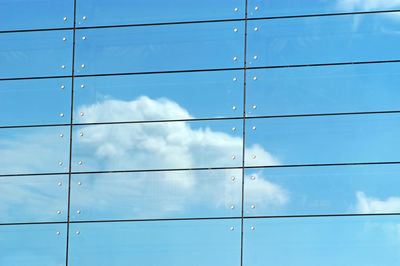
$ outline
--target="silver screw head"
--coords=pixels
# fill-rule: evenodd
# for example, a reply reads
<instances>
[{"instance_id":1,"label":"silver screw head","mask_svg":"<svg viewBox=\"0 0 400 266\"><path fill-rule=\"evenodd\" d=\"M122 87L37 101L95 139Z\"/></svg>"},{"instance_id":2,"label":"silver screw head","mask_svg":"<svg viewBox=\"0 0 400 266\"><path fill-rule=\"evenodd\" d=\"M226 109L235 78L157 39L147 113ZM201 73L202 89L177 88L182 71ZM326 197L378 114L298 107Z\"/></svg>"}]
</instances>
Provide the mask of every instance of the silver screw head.
<instances>
[{"instance_id":1,"label":"silver screw head","mask_svg":"<svg viewBox=\"0 0 400 266\"><path fill-rule=\"evenodd\" d=\"M232 131L236 131L236 127L232 127Z\"/></svg>"},{"instance_id":2,"label":"silver screw head","mask_svg":"<svg viewBox=\"0 0 400 266\"><path fill-rule=\"evenodd\" d=\"M251 179L254 180L257 178L255 176L251 176Z\"/></svg>"},{"instance_id":3,"label":"silver screw head","mask_svg":"<svg viewBox=\"0 0 400 266\"><path fill-rule=\"evenodd\" d=\"M55 233L58 235L60 235L60 232L58 231Z\"/></svg>"},{"instance_id":4,"label":"silver screw head","mask_svg":"<svg viewBox=\"0 0 400 266\"><path fill-rule=\"evenodd\" d=\"M80 87L83 88L86 86L83 84L82 83Z\"/></svg>"},{"instance_id":5,"label":"silver screw head","mask_svg":"<svg viewBox=\"0 0 400 266\"><path fill-rule=\"evenodd\" d=\"M233 231L234 230L234 226L230 226L230 230Z\"/></svg>"},{"instance_id":6,"label":"silver screw head","mask_svg":"<svg viewBox=\"0 0 400 266\"><path fill-rule=\"evenodd\" d=\"M235 110L237 109L236 106L233 106L232 109Z\"/></svg>"},{"instance_id":7,"label":"silver screw head","mask_svg":"<svg viewBox=\"0 0 400 266\"><path fill-rule=\"evenodd\" d=\"M62 69L66 69L64 68L67 66L63 65L61 67Z\"/></svg>"},{"instance_id":8,"label":"silver screw head","mask_svg":"<svg viewBox=\"0 0 400 266\"><path fill-rule=\"evenodd\" d=\"M84 116L84 113L82 112L80 112L80 116Z\"/></svg>"},{"instance_id":9,"label":"silver screw head","mask_svg":"<svg viewBox=\"0 0 400 266\"><path fill-rule=\"evenodd\" d=\"M75 233L77 234L75 235L79 235L80 233L80 231L78 229Z\"/></svg>"},{"instance_id":10,"label":"silver screw head","mask_svg":"<svg viewBox=\"0 0 400 266\"><path fill-rule=\"evenodd\" d=\"M57 210L57 214L61 214L61 211L59 210Z\"/></svg>"},{"instance_id":11,"label":"silver screw head","mask_svg":"<svg viewBox=\"0 0 400 266\"><path fill-rule=\"evenodd\" d=\"M238 29L236 28L234 28L234 32L238 32Z\"/></svg>"},{"instance_id":12,"label":"silver screw head","mask_svg":"<svg viewBox=\"0 0 400 266\"><path fill-rule=\"evenodd\" d=\"M238 8L234 8L234 11L237 12L238 12Z\"/></svg>"},{"instance_id":13,"label":"silver screw head","mask_svg":"<svg viewBox=\"0 0 400 266\"><path fill-rule=\"evenodd\" d=\"M77 214L80 214L82 212L79 210L77 210Z\"/></svg>"},{"instance_id":14,"label":"silver screw head","mask_svg":"<svg viewBox=\"0 0 400 266\"><path fill-rule=\"evenodd\" d=\"M236 157L235 155L232 155L232 156L233 161Z\"/></svg>"},{"instance_id":15,"label":"silver screw head","mask_svg":"<svg viewBox=\"0 0 400 266\"><path fill-rule=\"evenodd\" d=\"M257 156L253 154L251 157L253 158L251 159L255 159L256 157Z\"/></svg>"},{"instance_id":16,"label":"silver screw head","mask_svg":"<svg viewBox=\"0 0 400 266\"><path fill-rule=\"evenodd\" d=\"M254 31L258 31L258 27L254 27Z\"/></svg>"},{"instance_id":17,"label":"silver screw head","mask_svg":"<svg viewBox=\"0 0 400 266\"><path fill-rule=\"evenodd\" d=\"M58 186L62 186L62 182L58 182Z\"/></svg>"},{"instance_id":18,"label":"silver screw head","mask_svg":"<svg viewBox=\"0 0 400 266\"><path fill-rule=\"evenodd\" d=\"M86 40L86 36L84 36L83 35L82 40Z\"/></svg>"},{"instance_id":19,"label":"silver screw head","mask_svg":"<svg viewBox=\"0 0 400 266\"><path fill-rule=\"evenodd\" d=\"M255 109L258 107L255 105L253 105L252 108Z\"/></svg>"},{"instance_id":20,"label":"silver screw head","mask_svg":"<svg viewBox=\"0 0 400 266\"><path fill-rule=\"evenodd\" d=\"M233 205L231 205L230 208L233 209L236 207Z\"/></svg>"},{"instance_id":21,"label":"silver screw head","mask_svg":"<svg viewBox=\"0 0 400 266\"><path fill-rule=\"evenodd\" d=\"M83 16L82 19L85 20L88 18L85 16Z\"/></svg>"},{"instance_id":22,"label":"silver screw head","mask_svg":"<svg viewBox=\"0 0 400 266\"><path fill-rule=\"evenodd\" d=\"M82 165L82 161L79 161L78 164L81 165Z\"/></svg>"},{"instance_id":23,"label":"silver screw head","mask_svg":"<svg viewBox=\"0 0 400 266\"><path fill-rule=\"evenodd\" d=\"M255 207L255 205L251 205L251 208L254 209Z\"/></svg>"},{"instance_id":24,"label":"silver screw head","mask_svg":"<svg viewBox=\"0 0 400 266\"><path fill-rule=\"evenodd\" d=\"M81 67L84 68L85 68L85 64L82 64Z\"/></svg>"},{"instance_id":25,"label":"silver screw head","mask_svg":"<svg viewBox=\"0 0 400 266\"><path fill-rule=\"evenodd\" d=\"M67 17L64 17L63 20L66 21L67 19Z\"/></svg>"},{"instance_id":26,"label":"silver screw head","mask_svg":"<svg viewBox=\"0 0 400 266\"><path fill-rule=\"evenodd\" d=\"M65 135L62 133L60 133L59 136L62 137Z\"/></svg>"},{"instance_id":27,"label":"silver screw head","mask_svg":"<svg viewBox=\"0 0 400 266\"><path fill-rule=\"evenodd\" d=\"M256 126L253 126L252 129L255 130L256 130Z\"/></svg>"},{"instance_id":28,"label":"silver screw head","mask_svg":"<svg viewBox=\"0 0 400 266\"><path fill-rule=\"evenodd\" d=\"M60 113L60 117L64 117L64 114L62 113Z\"/></svg>"},{"instance_id":29,"label":"silver screw head","mask_svg":"<svg viewBox=\"0 0 400 266\"><path fill-rule=\"evenodd\" d=\"M236 82L237 80L236 76L235 78L234 76L233 81Z\"/></svg>"},{"instance_id":30,"label":"silver screw head","mask_svg":"<svg viewBox=\"0 0 400 266\"><path fill-rule=\"evenodd\" d=\"M254 57L253 55L253 59L256 60L258 59L258 56L255 55Z\"/></svg>"},{"instance_id":31,"label":"silver screw head","mask_svg":"<svg viewBox=\"0 0 400 266\"><path fill-rule=\"evenodd\" d=\"M66 37L63 37L62 40L65 41L67 40Z\"/></svg>"},{"instance_id":32,"label":"silver screw head","mask_svg":"<svg viewBox=\"0 0 400 266\"><path fill-rule=\"evenodd\" d=\"M83 182L79 181L76 183L80 186L82 183Z\"/></svg>"},{"instance_id":33,"label":"silver screw head","mask_svg":"<svg viewBox=\"0 0 400 266\"><path fill-rule=\"evenodd\" d=\"M233 57L233 60L236 61L237 61L237 57Z\"/></svg>"},{"instance_id":34,"label":"silver screw head","mask_svg":"<svg viewBox=\"0 0 400 266\"><path fill-rule=\"evenodd\" d=\"M231 178L232 182L233 181L236 179L233 175Z\"/></svg>"},{"instance_id":35,"label":"silver screw head","mask_svg":"<svg viewBox=\"0 0 400 266\"><path fill-rule=\"evenodd\" d=\"M251 226L250 229L253 230L256 228L253 226Z\"/></svg>"},{"instance_id":36,"label":"silver screw head","mask_svg":"<svg viewBox=\"0 0 400 266\"><path fill-rule=\"evenodd\" d=\"M255 75L253 78L254 81L258 79L257 78Z\"/></svg>"},{"instance_id":37,"label":"silver screw head","mask_svg":"<svg viewBox=\"0 0 400 266\"><path fill-rule=\"evenodd\" d=\"M62 163L64 162L60 161L57 163L61 166L64 164Z\"/></svg>"},{"instance_id":38,"label":"silver screw head","mask_svg":"<svg viewBox=\"0 0 400 266\"><path fill-rule=\"evenodd\" d=\"M83 136L83 133L81 132L80 131L79 136Z\"/></svg>"},{"instance_id":39,"label":"silver screw head","mask_svg":"<svg viewBox=\"0 0 400 266\"><path fill-rule=\"evenodd\" d=\"M65 85L61 85L61 89L65 89Z\"/></svg>"},{"instance_id":40,"label":"silver screw head","mask_svg":"<svg viewBox=\"0 0 400 266\"><path fill-rule=\"evenodd\" d=\"M257 7L256 5L254 8L255 11L258 11L259 9L258 5Z\"/></svg>"}]
</instances>

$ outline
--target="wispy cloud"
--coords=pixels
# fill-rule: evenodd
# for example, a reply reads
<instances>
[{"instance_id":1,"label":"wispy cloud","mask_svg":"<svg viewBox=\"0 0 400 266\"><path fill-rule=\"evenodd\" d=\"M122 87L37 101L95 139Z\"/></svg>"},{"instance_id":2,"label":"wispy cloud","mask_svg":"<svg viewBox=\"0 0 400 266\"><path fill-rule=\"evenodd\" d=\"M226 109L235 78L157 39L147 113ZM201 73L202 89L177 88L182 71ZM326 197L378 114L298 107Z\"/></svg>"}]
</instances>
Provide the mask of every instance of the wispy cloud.
<instances>
[{"instance_id":1,"label":"wispy cloud","mask_svg":"<svg viewBox=\"0 0 400 266\"><path fill-rule=\"evenodd\" d=\"M360 191L359 190L356 194L357 200L356 209L358 213L393 213L400 212L400 197L390 197L384 200L372 197L368 197L364 192Z\"/></svg>"}]
</instances>

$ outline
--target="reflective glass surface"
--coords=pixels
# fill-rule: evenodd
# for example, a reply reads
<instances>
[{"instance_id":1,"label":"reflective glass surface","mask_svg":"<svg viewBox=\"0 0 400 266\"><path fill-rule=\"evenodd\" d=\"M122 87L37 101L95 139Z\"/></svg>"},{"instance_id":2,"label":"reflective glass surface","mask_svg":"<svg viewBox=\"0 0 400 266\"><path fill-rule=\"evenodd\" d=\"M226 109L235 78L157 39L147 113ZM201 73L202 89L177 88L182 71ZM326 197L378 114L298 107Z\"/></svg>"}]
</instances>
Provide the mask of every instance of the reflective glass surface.
<instances>
[{"instance_id":1,"label":"reflective glass surface","mask_svg":"<svg viewBox=\"0 0 400 266\"><path fill-rule=\"evenodd\" d=\"M331 266L341 265L346 266L361 265L365 266L388 265L396 265L400 263L399 242L399 236L400 216L365 216L363 217L339 217L264 219L247 219L244 223L244 265L261 266L272 264L278 266L296 265L301 266L318 266L322 265Z\"/></svg>"},{"instance_id":2,"label":"reflective glass surface","mask_svg":"<svg viewBox=\"0 0 400 266\"><path fill-rule=\"evenodd\" d=\"M66 221L67 217L68 183L68 175L43 175L39 176L26 176L0 177L0 223L29 222L58 221Z\"/></svg>"},{"instance_id":3,"label":"reflective glass surface","mask_svg":"<svg viewBox=\"0 0 400 266\"><path fill-rule=\"evenodd\" d=\"M250 119L246 121L246 145L254 149L246 151L245 164L249 166L260 165L279 165L333 163L378 162L387 162L400 161L398 151L400 147L400 141L398 137L400 129L399 124L400 114L351 115L325 116L282 118ZM265 148L265 151L258 151L257 148Z\"/></svg>"},{"instance_id":4,"label":"reflective glass surface","mask_svg":"<svg viewBox=\"0 0 400 266\"><path fill-rule=\"evenodd\" d=\"M254 168L245 170L245 216L251 216L326 214L354 214L377 213L400 213L400 165L374 165L340 166L302 167Z\"/></svg>"},{"instance_id":5,"label":"reflective glass surface","mask_svg":"<svg viewBox=\"0 0 400 266\"><path fill-rule=\"evenodd\" d=\"M196 266L210 265L217 266L240 266L240 246L241 239L240 220L203 220L199 221L175 221L141 222L107 223L81 224L70 224L69 266L80 265L122 265L145 265L154 266L158 265L179 266L191 265Z\"/></svg>"},{"instance_id":6,"label":"reflective glass surface","mask_svg":"<svg viewBox=\"0 0 400 266\"><path fill-rule=\"evenodd\" d=\"M309 67L263 69L253 69L247 71L246 99L247 103L246 114L250 116L271 115L282 115L328 113L351 112L362 112L400 110L400 105L397 99L400 97L400 90L397 86L400 82L400 64L396 63L349 65Z\"/></svg>"},{"instance_id":7,"label":"reflective glass surface","mask_svg":"<svg viewBox=\"0 0 400 266\"><path fill-rule=\"evenodd\" d=\"M36 79L34 80L24 80L0 81L0 126L27 125L62 124L70 122L71 88L71 79ZM60 115L62 112L63 116Z\"/></svg>"},{"instance_id":8,"label":"reflective glass surface","mask_svg":"<svg viewBox=\"0 0 400 266\"><path fill-rule=\"evenodd\" d=\"M77 0L77 26L119 25L151 23L179 22L192 21L217 20L224 19L244 19L245 15L245 1L241 0L221 0L217 1L209 0L195 0L188 2L184 0L165 1L163 0L149 0L145 1L135 0L116 0L111 2L106 0Z\"/></svg>"},{"instance_id":9,"label":"reflective glass surface","mask_svg":"<svg viewBox=\"0 0 400 266\"><path fill-rule=\"evenodd\" d=\"M136 75L120 76L90 77L79 78L75 79L74 116L75 123L101 122L140 121L168 120L200 118L231 117L243 116L243 71L222 71L210 72L202 72ZM85 116L79 116L82 111Z\"/></svg>"},{"instance_id":10,"label":"reflective glass surface","mask_svg":"<svg viewBox=\"0 0 400 266\"><path fill-rule=\"evenodd\" d=\"M71 220L96 220L119 219L176 218L186 218L229 217L241 215L241 182L242 169L229 170L173 171L131 173L96 174L80 174L72 176L71 215Z\"/></svg>"},{"instance_id":11,"label":"reflective glass surface","mask_svg":"<svg viewBox=\"0 0 400 266\"><path fill-rule=\"evenodd\" d=\"M350 0L304 0L300 1L296 0L282 0L278 1L274 0L248 0L248 18L261 17L294 16L299 15L322 14L329 14L351 12L399 10L400 8L400 2L388 0L389 1Z\"/></svg>"},{"instance_id":12,"label":"reflective glass surface","mask_svg":"<svg viewBox=\"0 0 400 266\"><path fill-rule=\"evenodd\" d=\"M11 30L41 29L46 28L50 28L73 27L74 5L74 0L68 0L57 1L49 0L0 0L0 31Z\"/></svg>"},{"instance_id":13,"label":"reflective glass surface","mask_svg":"<svg viewBox=\"0 0 400 266\"><path fill-rule=\"evenodd\" d=\"M397 47L400 40L398 33L398 17L400 13L377 14L346 15L282 19L254 20L248 22L248 39L247 66L277 66L330 63L375 61L386 60L396 60L400 58L400 53Z\"/></svg>"},{"instance_id":14,"label":"reflective glass surface","mask_svg":"<svg viewBox=\"0 0 400 266\"><path fill-rule=\"evenodd\" d=\"M0 265L15 266L25 265L40 266L58 266L65 265L66 241L66 224L48 224L46 225L29 225L7 226L0 226Z\"/></svg>"},{"instance_id":15,"label":"reflective glass surface","mask_svg":"<svg viewBox=\"0 0 400 266\"><path fill-rule=\"evenodd\" d=\"M0 78L42 77L45 76L58 76L71 75L72 51L72 31L44 31L34 32L12 33L6 33L0 34ZM65 37L65 41L62 39Z\"/></svg>"},{"instance_id":16,"label":"reflective glass surface","mask_svg":"<svg viewBox=\"0 0 400 266\"><path fill-rule=\"evenodd\" d=\"M162 122L123 124L100 125L78 126L74 127L72 167L73 171L133 170L158 169L176 169L242 166L242 127L243 123L242 119L232 120L198 121L186 122Z\"/></svg>"},{"instance_id":17,"label":"reflective glass surface","mask_svg":"<svg viewBox=\"0 0 400 266\"><path fill-rule=\"evenodd\" d=\"M75 70L77 74L119 73L188 70L231 68L243 67L244 39L244 21L240 22L226 22L147 26L112 28L77 30Z\"/></svg>"},{"instance_id":18,"label":"reflective glass surface","mask_svg":"<svg viewBox=\"0 0 400 266\"><path fill-rule=\"evenodd\" d=\"M61 127L37 127L0 129L0 174L15 174L54 173L64 172L68 171L69 147L69 127L65 126Z\"/></svg>"}]
</instances>

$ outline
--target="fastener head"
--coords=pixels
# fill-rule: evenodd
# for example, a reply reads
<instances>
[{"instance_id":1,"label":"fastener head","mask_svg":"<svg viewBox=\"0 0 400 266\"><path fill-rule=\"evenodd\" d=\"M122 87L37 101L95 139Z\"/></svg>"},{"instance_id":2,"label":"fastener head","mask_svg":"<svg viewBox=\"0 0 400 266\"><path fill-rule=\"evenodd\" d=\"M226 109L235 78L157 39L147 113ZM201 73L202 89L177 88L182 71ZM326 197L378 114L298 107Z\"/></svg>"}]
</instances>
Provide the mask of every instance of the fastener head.
<instances>
[{"instance_id":1,"label":"fastener head","mask_svg":"<svg viewBox=\"0 0 400 266\"><path fill-rule=\"evenodd\" d=\"M236 131L236 127L232 127L232 131Z\"/></svg>"},{"instance_id":2,"label":"fastener head","mask_svg":"<svg viewBox=\"0 0 400 266\"><path fill-rule=\"evenodd\" d=\"M234 230L234 226L231 226L230 229L232 232Z\"/></svg>"},{"instance_id":3,"label":"fastener head","mask_svg":"<svg viewBox=\"0 0 400 266\"><path fill-rule=\"evenodd\" d=\"M256 60L258 59L258 56L255 55L254 57L253 55L253 59Z\"/></svg>"},{"instance_id":4,"label":"fastener head","mask_svg":"<svg viewBox=\"0 0 400 266\"><path fill-rule=\"evenodd\" d=\"M231 205L230 208L233 209L236 207L233 205Z\"/></svg>"},{"instance_id":5,"label":"fastener head","mask_svg":"<svg viewBox=\"0 0 400 266\"><path fill-rule=\"evenodd\" d=\"M61 85L61 89L64 89L65 87L65 85Z\"/></svg>"},{"instance_id":6,"label":"fastener head","mask_svg":"<svg viewBox=\"0 0 400 266\"><path fill-rule=\"evenodd\" d=\"M81 165L82 165L82 161L79 161L78 164Z\"/></svg>"},{"instance_id":7,"label":"fastener head","mask_svg":"<svg viewBox=\"0 0 400 266\"><path fill-rule=\"evenodd\" d=\"M236 61L237 61L237 57L233 57L233 60Z\"/></svg>"},{"instance_id":8,"label":"fastener head","mask_svg":"<svg viewBox=\"0 0 400 266\"><path fill-rule=\"evenodd\" d=\"M238 8L234 8L234 11L237 12L238 10Z\"/></svg>"},{"instance_id":9,"label":"fastener head","mask_svg":"<svg viewBox=\"0 0 400 266\"><path fill-rule=\"evenodd\" d=\"M238 29L236 28L234 28L234 32L238 32Z\"/></svg>"},{"instance_id":10,"label":"fastener head","mask_svg":"<svg viewBox=\"0 0 400 266\"><path fill-rule=\"evenodd\" d=\"M62 65L61 68L65 69L65 65Z\"/></svg>"},{"instance_id":11,"label":"fastener head","mask_svg":"<svg viewBox=\"0 0 400 266\"><path fill-rule=\"evenodd\" d=\"M233 106L232 109L235 110L236 110L236 106Z\"/></svg>"},{"instance_id":12,"label":"fastener head","mask_svg":"<svg viewBox=\"0 0 400 266\"><path fill-rule=\"evenodd\" d=\"M84 68L85 68L85 64L82 64L81 67Z\"/></svg>"},{"instance_id":13,"label":"fastener head","mask_svg":"<svg viewBox=\"0 0 400 266\"><path fill-rule=\"evenodd\" d=\"M233 175L231 178L232 182L233 181L236 179Z\"/></svg>"},{"instance_id":14,"label":"fastener head","mask_svg":"<svg viewBox=\"0 0 400 266\"><path fill-rule=\"evenodd\" d=\"M60 161L57 163L61 166L64 164L62 163L64 162Z\"/></svg>"},{"instance_id":15,"label":"fastener head","mask_svg":"<svg viewBox=\"0 0 400 266\"><path fill-rule=\"evenodd\" d=\"M75 233L77 234L75 235L79 235L80 233L81 232L77 230Z\"/></svg>"},{"instance_id":16,"label":"fastener head","mask_svg":"<svg viewBox=\"0 0 400 266\"><path fill-rule=\"evenodd\" d=\"M65 135L62 133L60 133L59 136L62 137Z\"/></svg>"},{"instance_id":17,"label":"fastener head","mask_svg":"<svg viewBox=\"0 0 400 266\"><path fill-rule=\"evenodd\" d=\"M60 235L60 232L58 231L55 233L58 235Z\"/></svg>"},{"instance_id":18,"label":"fastener head","mask_svg":"<svg viewBox=\"0 0 400 266\"><path fill-rule=\"evenodd\" d=\"M260 7L256 6L254 8L255 11L259 10L259 8Z\"/></svg>"},{"instance_id":19,"label":"fastener head","mask_svg":"<svg viewBox=\"0 0 400 266\"><path fill-rule=\"evenodd\" d=\"M253 78L254 81L258 79L257 78L255 75Z\"/></svg>"},{"instance_id":20,"label":"fastener head","mask_svg":"<svg viewBox=\"0 0 400 266\"><path fill-rule=\"evenodd\" d=\"M258 31L258 27L254 27L254 31Z\"/></svg>"},{"instance_id":21,"label":"fastener head","mask_svg":"<svg viewBox=\"0 0 400 266\"><path fill-rule=\"evenodd\" d=\"M57 210L57 214L61 214L61 211L59 210Z\"/></svg>"},{"instance_id":22,"label":"fastener head","mask_svg":"<svg viewBox=\"0 0 400 266\"><path fill-rule=\"evenodd\" d=\"M252 129L255 130L256 130L256 126L253 126Z\"/></svg>"},{"instance_id":23,"label":"fastener head","mask_svg":"<svg viewBox=\"0 0 400 266\"><path fill-rule=\"evenodd\" d=\"M251 157L253 158L251 159L255 159L256 157L257 156L253 154Z\"/></svg>"},{"instance_id":24,"label":"fastener head","mask_svg":"<svg viewBox=\"0 0 400 266\"><path fill-rule=\"evenodd\" d=\"M65 41L66 41L66 37L63 37L62 40Z\"/></svg>"},{"instance_id":25,"label":"fastener head","mask_svg":"<svg viewBox=\"0 0 400 266\"><path fill-rule=\"evenodd\" d=\"M80 214L82 212L79 210L77 210L77 214Z\"/></svg>"},{"instance_id":26,"label":"fastener head","mask_svg":"<svg viewBox=\"0 0 400 266\"><path fill-rule=\"evenodd\" d=\"M251 176L251 179L254 180L257 178L255 176Z\"/></svg>"},{"instance_id":27,"label":"fastener head","mask_svg":"<svg viewBox=\"0 0 400 266\"><path fill-rule=\"evenodd\" d=\"M83 84L82 83L80 87L83 88L86 86Z\"/></svg>"},{"instance_id":28,"label":"fastener head","mask_svg":"<svg viewBox=\"0 0 400 266\"><path fill-rule=\"evenodd\" d=\"M84 36L83 35L82 40L86 40L86 36Z\"/></svg>"},{"instance_id":29,"label":"fastener head","mask_svg":"<svg viewBox=\"0 0 400 266\"><path fill-rule=\"evenodd\" d=\"M236 157L235 155L232 155L232 156L233 161Z\"/></svg>"},{"instance_id":30,"label":"fastener head","mask_svg":"<svg viewBox=\"0 0 400 266\"><path fill-rule=\"evenodd\" d=\"M255 105L253 105L252 108L255 109L258 107Z\"/></svg>"},{"instance_id":31,"label":"fastener head","mask_svg":"<svg viewBox=\"0 0 400 266\"><path fill-rule=\"evenodd\" d=\"M61 115L59 116L64 117L64 114L62 113L59 114Z\"/></svg>"},{"instance_id":32,"label":"fastener head","mask_svg":"<svg viewBox=\"0 0 400 266\"><path fill-rule=\"evenodd\" d=\"M82 18L83 20L87 20L85 19L88 17L84 16Z\"/></svg>"},{"instance_id":33,"label":"fastener head","mask_svg":"<svg viewBox=\"0 0 400 266\"><path fill-rule=\"evenodd\" d=\"M58 182L58 186L62 186L62 182Z\"/></svg>"},{"instance_id":34,"label":"fastener head","mask_svg":"<svg viewBox=\"0 0 400 266\"><path fill-rule=\"evenodd\" d=\"M235 78L234 76L233 81L236 82L237 80L236 76Z\"/></svg>"},{"instance_id":35,"label":"fastener head","mask_svg":"<svg viewBox=\"0 0 400 266\"><path fill-rule=\"evenodd\" d=\"M81 132L78 134L81 136L83 136L83 133Z\"/></svg>"},{"instance_id":36,"label":"fastener head","mask_svg":"<svg viewBox=\"0 0 400 266\"><path fill-rule=\"evenodd\" d=\"M77 184L80 185L83 183L80 181L78 181Z\"/></svg>"},{"instance_id":37,"label":"fastener head","mask_svg":"<svg viewBox=\"0 0 400 266\"><path fill-rule=\"evenodd\" d=\"M67 19L67 17L64 17L63 20L66 21Z\"/></svg>"},{"instance_id":38,"label":"fastener head","mask_svg":"<svg viewBox=\"0 0 400 266\"><path fill-rule=\"evenodd\" d=\"M251 208L254 209L255 207L255 205L251 205Z\"/></svg>"},{"instance_id":39,"label":"fastener head","mask_svg":"<svg viewBox=\"0 0 400 266\"><path fill-rule=\"evenodd\" d=\"M250 227L252 231L253 230L256 228L253 226Z\"/></svg>"},{"instance_id":40,"label":"fastener head","mask_svg":"<svg viewBox=\"0 0 400 266\"><path fill-rule=\"evenodd\" d=\"M80 116L84 116L84 113L82 112L80 112Z\"/></svg>"}]
</instances>

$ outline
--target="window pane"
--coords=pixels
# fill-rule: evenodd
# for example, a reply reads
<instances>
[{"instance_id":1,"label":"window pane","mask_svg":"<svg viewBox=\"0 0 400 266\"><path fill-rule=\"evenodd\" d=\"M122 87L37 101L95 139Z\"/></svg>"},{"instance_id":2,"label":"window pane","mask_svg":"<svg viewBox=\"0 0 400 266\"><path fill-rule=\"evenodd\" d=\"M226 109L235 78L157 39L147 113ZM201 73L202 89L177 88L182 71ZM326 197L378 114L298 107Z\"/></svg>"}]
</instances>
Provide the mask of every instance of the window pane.
<instances>
[{"instance_id":1,"label":"window pane","mask_svg":"<svg viewBox=\"0 0 400 266\"><path fill-rule=\"evenodd\" d=\"M77 30L76 63L75 69L77 74L120 73L164 71L234 68L243 67L244 37L244 22L220 22L216 23L204 23L169 25L111 28Z\"/></svg>"},{"instance_id":2,"label":"window pane","mask_svg":"<svg viewBox=\"0 0 400 266\"><path fill-rule=\"evenodd\" d=\"M197 218L241 216L241 169L228 170L172 171L129 173L72 175L71 220L99 220L122 219L175 218Z\"/></svg>"},{"instance_id":3,"label":"window pane","mask_svg":"<svg viewBox=\"0 0 400 266\"><path fill-rule=\"evenodd\" d=\"M133 261L136 265L200 266L207 265L240 266L240 219L236 220L213 220L191 221L168 221L146 222L103 223L81 224L70 224L70 231L69 261L71 266L79 265L95 266L100 265L132 265Z\"/></svg>"},{"instance_id":4,"label":"window pane","mask_svg":"<svg viewBox=\"0 0 400 266\"><path fill-rule=\"evenodd\" d=\"M254 20L248 22L248 67L263 66L280 66L309 64L355 62L390 60L396 60L400 58L400 52L397 48L400 38L397 33L398 25L397 14L382 14L372 14L350 15L282 19Z\"/></svg>"},{"instance_id":5,"label":"window pane","mask_svg":"<svg viewBox=\"0 0 400 266\"><path fill-rule=\"evenodd\" d=\"M47 225L36 225L0 226L0 264L10 266L24 265L37 266L44 266L65 265L66 243L66 224L49 224Z\"/></svg>"},{"instance_id":6,"label":"window pane","mask_svg":"<svg viewBox=\"0 0 400 266\"><path fill-rule=\"evenodd\" d=\"M149 0L145 1L135 0L117 0L112 2L105 0L79 0L77 3L77 22L78 26L118 25L152 23L178 22L193 21L215 20L226 19L244 19L245 4L245 0L221 0L217 1L209 0L197 0L188 2L184 0L167 1L161 0Z\"/></svg>"},{"instance_id":7,"label":"window pane","mask_svg":"<svg viewBox=\"0 0 400 266\"><path fill-rule=\"evenodd\" d=\"M0 126L28 125L61 124L70 122L71 79L37 79L35 80L26 80L0 81L0 115Z\"/></svg>"},{"instance_id":8,"label":"window pane","mask_svg":"<svg viewBox=\"0 0 400 266\"><path fill-rule=\"evenodd\" d=\"M400 262L399 244L398 240L400 220L399 216L366 216L362 217L326 217L316 218L252 219L245 220L244 227L244 265L250 265L254 266L272 264L277 266L298 265L318 266L322 265L331 266L341 265L345 266L362 265L368 266L383 265L396 265Z\"/></svg>"},{"instance_id":9,"label":"window pane","mask_svg":"<svg viewBox=\"0 0 400 266\"><path fill-rule=\"evenodd\" d=\"M60 76L71 75L72 51L72 31L62 30L64 31L48 31L0 34L0 78L11 78L32 77L37 76L41 77L46 76ZM66 40L62 40L65 36Z\"/></svg>"},{"instance_id":10,"label":"window pane","mask_svg":"<svg viewBox=\"0 0 400 266\"><path fill-rule=\"evenodd\" d=\"M249 0L248 13L249 18L260 17L292 16L299 15L322 14L328 14L350 12L377 11L396 10L400 9L400 3L397 1L366 1L340 0L336 1L328 0L304 0L300 1L296 0L282 0L278 1L274 0Z\"/></svg>"},{"instance_id":11,"label":"window pane","mask_svg":"<svg viewBox=\"0 0 400 266\"><path fill-rule=\"evenodd\" d=\"M307 117L281 118L249 119L246 125L246 145L255 148L251 151L246 149L246 165L250 166L259 165L282 165L305 164L346 163L379 162L387 162L400 161L398 153L400 146L399 132L400 128L398 122L400 114L363 115L350 115ZM265 147L266 152L258 151L257 147Z\"/></svg>"},{"instance_id":12,"label":"window pane","mask_svg":"<svg viewBox=\"0 0 400 266\"><path fill-rule=\"evenodd\" d=\"M400 105L397 100L400 96L398 85L400 81L400 63L388 63L386 64L346 65L338 66L302 67L291 68L257 69L247 70L247 107L246 112L249 116L272 115L283 115L350 112L366 112L377 111L400 110Z\"/></svg>"},{"instance_id":13,"label":"window pane","mask_svg":"<svg viewBox=\"0 0 400 266\"><path fill-rule=\"evenodd\" d=\"M74 15L74 1L72 0L55 1L49 0L0 0L0 31L11 30L41 29L46 28L50 28L73 27Z\"/></svg>"},{"instance_id":14,"label":"window pane","mask_svg":"<svg viewBox=\"0 0 400 266\"><path fill-rule=\"evenodd\" d=\"M75 107L74 116L75 123L101 122L140 121L168 120L200 118L235 117L243 115L243 71L224 71L210 72L200 72L165 74L154 74L121 76L89 77L76 79L74 103ZM79 116L82 111L85 116Z\"/></svg>"},{"instance_id":15,"label":"window pane","mask_svg":"<svg viewBox=\"0 0 400 266\"><path fill-rule=\"evenodd\" d=\"M374 165L340 166L302 167L255 168L245 170L245 216L251 216L290 215L341 214L388 213L400 213L400 193L398 189L400 185L400 165Z\"/></svg>"},{"instance_id":16,"label":"window pane","mask_svg":"<svg viewBox=\"0 0 400 266\"><path fill-rule=\"evenodd\" d=\"M0 174L19 174L50 173L68 172L69 144L69 127L41 127L0 129Z\"/></svg>"},{"instance_id":17,"label":"window pane","mask_svg":"<svg viewBox=\"0 0 400 266\"><path fill-rule=\"evenodd\" d=\"M241 166L242 140L242 120L216 120L214 121L170 122L163 122L103 125L77 126L74 131L73 140L73 152L72 167L73 171L133 170L158 169L175 169L221 167Z\"/></svg>"},{"instance_id":18,"label":"window pane","mask_svg":"<svg viewBox=\"0 0 400 266\"><path fill-rule=\"evenodd\" d=\"M68 175L58 175L56 176L46 175L40 176L26 176L0 177L0 223L29 222L66 221L67 217L68 182Z\"/></svg>"}]
</instances>

